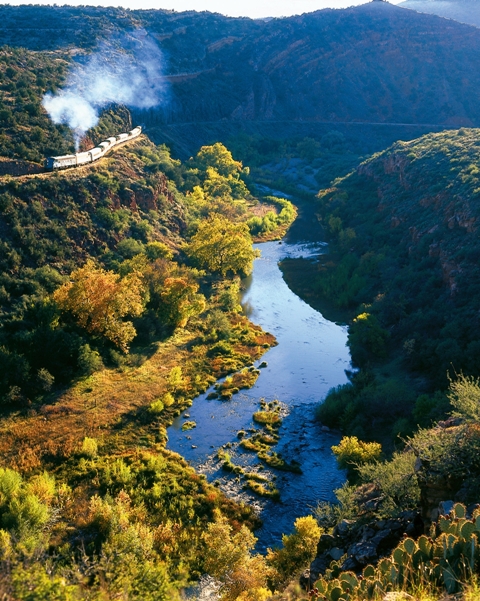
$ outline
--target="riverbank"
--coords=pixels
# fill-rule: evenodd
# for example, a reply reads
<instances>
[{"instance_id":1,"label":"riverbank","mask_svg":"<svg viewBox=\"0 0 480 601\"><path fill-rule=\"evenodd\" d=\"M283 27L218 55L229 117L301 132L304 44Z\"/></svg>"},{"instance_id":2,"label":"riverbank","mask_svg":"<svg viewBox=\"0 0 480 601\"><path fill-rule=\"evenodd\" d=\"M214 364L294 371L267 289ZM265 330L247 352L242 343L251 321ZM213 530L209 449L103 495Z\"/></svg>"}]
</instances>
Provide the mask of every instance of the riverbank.
<instances>
[{"instance_id":1,"label":"riverbank","mask_svg":"<svg viewBox=\"0 0 480 601\"><path fill-rule=\"evenodd\" d=\"M322 248L312 243L293 243L289 241L256 244L262 254L254 263L253 273L244 283L242 304L249 319L274 335L279 345L270 349L255 365L266 364L254 386L235 395L227 402L209 398L213 387L197 398L187 414L183 413L168 431L169 438L168 447L184 456L195 468L229 496L255 506L264 524L256 534L259 538L258 550L281 544L282 535L291 531L296 518L309 512L319 500L330 501L334 500L333 490L342 485L345 476L338 469L330 447L338 442L338 436L323 430L315 420L314 409L330 388L347 381L345 370L351 366L346 345L347 329L325 319L289 289L278 266L280 260L287 257L314 257ZM259 410L262 399L268 402L279 401L282 407L282 424L278 430L279 442L272 448L289 464L297 460L302 473L294 473L276 469L243 447L237 433L242 431L251 436L259 429L252 416ZM232 463L248 473L258 472L279 490L280 502L257 495L244 487L247 479L236 473L227 473L222 468L224 458L218 456L219 449L227 452ZM185 432L181 427L186 419L194 421L197 427Z\"/></svg>"}]
</instances>

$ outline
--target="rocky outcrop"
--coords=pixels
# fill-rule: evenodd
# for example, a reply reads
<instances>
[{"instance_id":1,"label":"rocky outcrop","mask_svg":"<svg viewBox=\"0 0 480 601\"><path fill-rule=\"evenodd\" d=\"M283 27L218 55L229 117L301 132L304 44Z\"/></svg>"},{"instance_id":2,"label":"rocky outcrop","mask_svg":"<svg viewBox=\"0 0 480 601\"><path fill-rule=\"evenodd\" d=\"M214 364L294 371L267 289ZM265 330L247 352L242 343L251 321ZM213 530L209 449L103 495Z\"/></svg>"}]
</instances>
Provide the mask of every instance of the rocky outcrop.
<instances>
[{"instance_id":1,"label":"rocky outcrop","mask_svg":"<svg viewBox=\"0 0 480 601\"><path fill-rule=\"evenodd\" d=\"M323 534L320 538L317 549L317 555L306 572L302 575L302 583L311 586L330 565L333 560L340 564L341 570L359 572L368 564L375 563L381 558L390 554L405 535L415 538L421 535L424 529L423 521L419 513L414 511L407 511L394 518L385 519L368 522L343 520L335 527L332 534Z\"/></svg>"}]
</instances>

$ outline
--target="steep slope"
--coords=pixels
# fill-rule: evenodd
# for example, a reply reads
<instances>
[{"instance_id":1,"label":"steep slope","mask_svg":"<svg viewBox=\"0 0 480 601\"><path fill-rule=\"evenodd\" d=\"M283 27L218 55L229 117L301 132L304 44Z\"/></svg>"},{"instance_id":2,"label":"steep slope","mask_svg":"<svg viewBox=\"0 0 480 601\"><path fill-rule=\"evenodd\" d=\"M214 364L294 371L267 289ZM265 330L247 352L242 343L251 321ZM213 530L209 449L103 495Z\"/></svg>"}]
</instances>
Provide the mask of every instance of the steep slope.
<instances>
[{"instance_id":1,"label":"steep slope","mask_svg":"<svg viewBox=\"0 0 480 601\"><path fill-rule=\"evenodd\" d=\"M171 79L173 94L172 102L165 117L166 121L243 120L353 121L395 123L429 123L449 125L471 124L478 121L480 114L472 100L479 83L475 75L480 46L480 36L476 29L430 16L409 12L385 3L373 3L346 10L326 10L302 16L266 23L260 35L215 51L217 59L213 72L205 71L189 78Z\"/></svg>"},{"instance_id":2,"label":"steep slope","mask_svg":"<svg viewBox=\"0 0 480 601\"><path fill-rule=\"evenodd\" d=\"M91 49L97 41L108 38L117 40L120 34L133 28L144 28L159 44L166 58L165 73L171 88L170 103L142 114L142 121L150 126L181 123L267 121L282 127L282 122L363 122L431 124L446 126L474 125L480 122L480 108L474 100L480 94L480 77L477 66L480 49L480 33L476 28L430 15L409 11L380 1L344 10L324 10L300 16L263 22L246 19L232 19L209 13L158 11L124 11L120 9L45 7L0 7L0 42L16 46L26 44L35 49L76 48ZM30 30L33 20L36 24L35 36Z\"/></svg>"},{"instance_id":3,"label":"steep slope","mask_svg":"<svg viewBox=\"0 0 480 601\"><path fill-rule=\"evenodd\" d=\"M424 13L434 14L443 17L456 20L462 23L470 24L476 26L480 26L480 3L476 0L407 0L398 5L401 7Z\"/></svg>"},{"instance_id":4,"label":"steep slope","mask_svg":"<svg viewBox=\"0 0 480 601\"><path fill-rule=\"evenodd\" d=\"M418 396L447 388L448 378L460 373L479 376L480 328L478 294L480 282L478 225L480 218L480 155L479 130L462 130L431 134L410 142L399 142L363 163L352 173L319 194L319 214L330 241L330 251L310 273L307 288L314 298L323 298L354 313L348 338L353 360L363 370L352 378L353 385L329 395L320 409L321 420L331 426L342 427L349 434L380 439L386 442L398 433L409 433L416 424L428 426L432 419L440 419L446 408L443 395ZM287 279L295 281L293 267L286 264Z\"/></svg>"}]
</instances>

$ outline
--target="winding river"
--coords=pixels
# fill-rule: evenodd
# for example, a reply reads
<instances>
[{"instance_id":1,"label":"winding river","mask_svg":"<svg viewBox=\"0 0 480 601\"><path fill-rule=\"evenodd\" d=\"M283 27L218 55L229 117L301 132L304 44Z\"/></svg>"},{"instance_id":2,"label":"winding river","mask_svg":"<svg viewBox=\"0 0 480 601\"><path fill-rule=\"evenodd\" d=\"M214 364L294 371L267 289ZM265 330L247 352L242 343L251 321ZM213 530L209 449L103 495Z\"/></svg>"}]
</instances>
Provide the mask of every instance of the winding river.
<instances>
[{"instance_id":1,"label":"winding river","mask_svg":"<svg viewBox=\"0 0 480 601\"><path fill-rule=\"evenodd\" d=\"M350 367L350 357L346 346L347 329L327 320L290 290L283 279L278 262L287 257L304 257L313 260L322 250L322 244L296 240L301 224L296 224L296 235L283 242L270 242L256 245L262 256L255 260L253 273L246 281L241 303L250 319L275 335L279 345L270 349L257 363L267 362L253 388L234 395L230 401L206 400L209 391L196 399L192 407L175 421L169 429L168 447L184 456L197 470L219 486L230 496L254 505L263 521L263 527L256 532L259 552L280 543L282 534L291 532L295 518L309 513L319 500L333 500L333 490L342 485L344 477L338 469L330 447L338 441L338 435L324 430L314 419L314 407L326 394L330 388L346 382L345 370ZM255 453L247 452L240 447L237 431L256 428L251 416L259 409L260 399L280 401L285 416L279 432L281 438L274 450L288 461L299 461L302 470L300 474L264 468L262 474L272 478L280 492L280 503L243 490L241 478L222 471L217 455L218 448L226 446L234 464L256 468L260 463ZM186 415L198 425L193 430L181 431Z\"/></svg>"}]
</instances>

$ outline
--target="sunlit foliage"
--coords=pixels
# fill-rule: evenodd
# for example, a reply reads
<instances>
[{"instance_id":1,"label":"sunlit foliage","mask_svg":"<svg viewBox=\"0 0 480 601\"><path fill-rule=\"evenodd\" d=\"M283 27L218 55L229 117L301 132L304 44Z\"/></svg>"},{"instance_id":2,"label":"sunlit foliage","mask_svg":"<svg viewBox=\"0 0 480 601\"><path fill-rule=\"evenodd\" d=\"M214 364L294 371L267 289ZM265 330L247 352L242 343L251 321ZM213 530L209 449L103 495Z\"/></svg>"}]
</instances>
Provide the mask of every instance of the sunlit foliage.
<instances>
[{"instance_id":1,"label":"sunlit foliage","mask_svg":"<svg viewBox=\"0 0 480 601\"><path fill-rule=\"evenodd\" d=\"M247 224L233 223L221 215L214 215L201 223L186 248L186 253L203 268L215 273L225 275L229 272L247 274L251 273L253 260L258 255L252 247L252 243Z\"/></svg>"},{"instance_id":2,"label":"sunlit foliage","mask_svg":"<svg viewBox=\"0 0 480 601\"><path fill-rule=\"evenodd\" d=\"M134 338L136 333L132 323L123 321L124 316L138 316L145 310L142 295L142 283L137 274L133 273L122 278L113 272L105 270L95 265L94 261L88 260L85 266L74 271L71 276L71 281L66 283L54 293L54 298L62 310L71 312L80 326L92 333L104 336L124 351L128 351L128 345Z\"/></svg>"}]
</instances>

